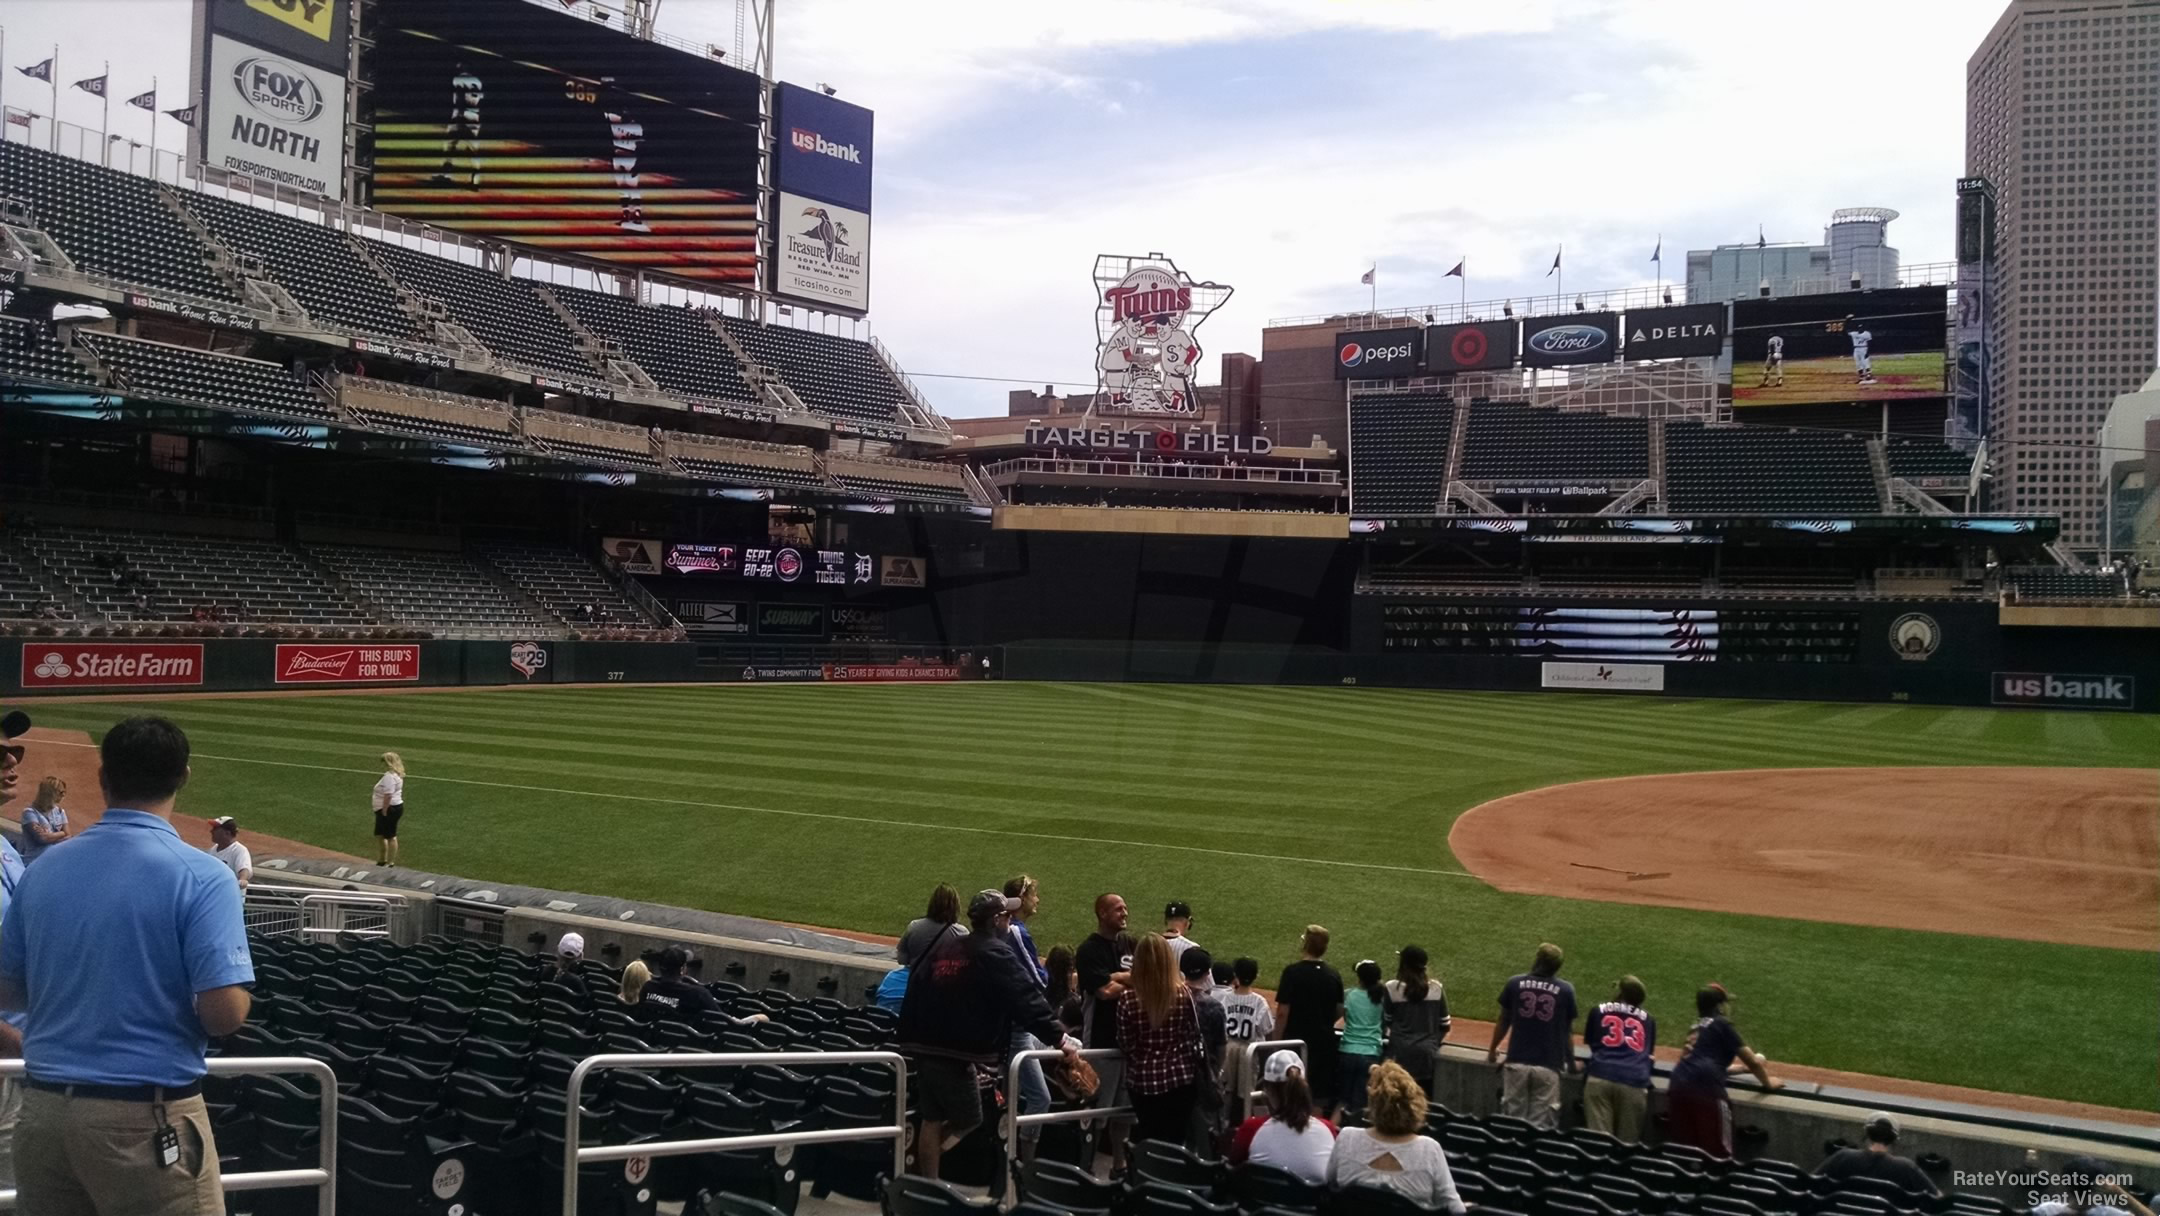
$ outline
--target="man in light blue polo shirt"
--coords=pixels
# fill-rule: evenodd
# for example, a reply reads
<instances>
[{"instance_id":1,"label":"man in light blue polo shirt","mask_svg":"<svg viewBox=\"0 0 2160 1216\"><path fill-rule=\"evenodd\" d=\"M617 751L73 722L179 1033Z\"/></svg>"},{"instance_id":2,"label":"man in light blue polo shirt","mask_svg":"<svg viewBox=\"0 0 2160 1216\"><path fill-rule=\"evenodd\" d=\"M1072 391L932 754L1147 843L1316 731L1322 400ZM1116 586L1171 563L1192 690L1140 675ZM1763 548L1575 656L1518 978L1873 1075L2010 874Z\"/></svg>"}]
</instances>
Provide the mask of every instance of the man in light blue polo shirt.
<instances>
[{"instance_id":1,"label":"man in light blue polo shirt","mask_svg":"<svg viewBox=\"0 0 2160 1216\"><path fill-rule=\"evenodd\" d=\"M100 778L108 807L101 820L25 875L0 926L0 1010L26 1010L30 1023L23 1050L29 1079L14 1150L19 1210L45 1216L217 1216L224 1211L216 1151L200 1087L207 1036L229 1035L245 1023L253 974L245 933L241 894L226 866L182 842L170 823L177 794L188 778L188 739L172 722L148 715L119 722L102 739Z\"/></svg>"},{"instance_id":2,"label":"man in light blue polo shirt","mask_svg":"<svg viewBox=\"0 0 2160 1216\"><path fill-rule=\"evenodd\" d=\"M17 1078L0 1079L0 1188L13 1189L15 1184L12 1157L14 1130L19 1120L22 1101L22 1082ZM0 926L4 926L16 887L24 873L26 861L11 843L0 836ZM28 1021L22 1013L0 1013L0 1060L21 1058L23 1040L22 1031Z\"/></svg>"}]
</instances>

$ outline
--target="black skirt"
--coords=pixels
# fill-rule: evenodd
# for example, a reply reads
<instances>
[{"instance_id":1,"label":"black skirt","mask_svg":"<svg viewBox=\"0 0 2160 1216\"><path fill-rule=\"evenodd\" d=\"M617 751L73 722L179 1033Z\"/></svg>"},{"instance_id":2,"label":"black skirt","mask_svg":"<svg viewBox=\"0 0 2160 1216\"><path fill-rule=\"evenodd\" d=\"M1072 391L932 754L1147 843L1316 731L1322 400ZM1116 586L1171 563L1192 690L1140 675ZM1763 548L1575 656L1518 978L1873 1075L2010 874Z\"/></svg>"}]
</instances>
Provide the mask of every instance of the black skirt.
<instances>
[{"instance_id":1,"label":"black skirt","mask_svg":"<svg viewBox=\"0 0 2160 1216\"><path fill-rule=\"evenodd\" d=\"M404 805L400 803L374 812L375 819L374 834L378 838L393 839L397 836L398 825L404 811Z\"/></svg>"}]
</instances>

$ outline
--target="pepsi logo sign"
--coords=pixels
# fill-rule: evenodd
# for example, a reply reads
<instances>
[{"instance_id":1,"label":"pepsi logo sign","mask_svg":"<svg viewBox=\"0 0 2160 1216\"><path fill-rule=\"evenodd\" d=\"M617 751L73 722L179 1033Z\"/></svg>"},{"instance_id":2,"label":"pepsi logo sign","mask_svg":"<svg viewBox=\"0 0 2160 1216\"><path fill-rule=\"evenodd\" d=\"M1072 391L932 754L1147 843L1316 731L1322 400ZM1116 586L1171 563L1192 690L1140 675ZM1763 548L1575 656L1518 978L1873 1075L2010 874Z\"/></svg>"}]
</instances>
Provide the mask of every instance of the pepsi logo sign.
<instances>
[{"instance_id":1,"label":"pepsi logo sign","mask_svg":"<svg viewBox=\"0 0 2160 1216\"><path fill-rule=\"evenodd\" d=\"M1609 335L1600 327L1588 325L1564 325L1546 328L1530 335L1526 343L1527 349L1546 356L1578 355L1596 352L1610 343Z\"/></svg>"},{"instance_id":2,"label":"pepsi logo sign","mask_svg":"<svg viewBox=\"0 0 2160 1216\"><path fill-rule=\"evenodd\" d=\"M1339 363L1345 368L1355 368L1368 361L1379 362L1413 358L1413 343L1406 341L1401 343L1382 346L1368 346L1354 342L1344 344L1339 353Z\"/></svg>"}]
</instances>

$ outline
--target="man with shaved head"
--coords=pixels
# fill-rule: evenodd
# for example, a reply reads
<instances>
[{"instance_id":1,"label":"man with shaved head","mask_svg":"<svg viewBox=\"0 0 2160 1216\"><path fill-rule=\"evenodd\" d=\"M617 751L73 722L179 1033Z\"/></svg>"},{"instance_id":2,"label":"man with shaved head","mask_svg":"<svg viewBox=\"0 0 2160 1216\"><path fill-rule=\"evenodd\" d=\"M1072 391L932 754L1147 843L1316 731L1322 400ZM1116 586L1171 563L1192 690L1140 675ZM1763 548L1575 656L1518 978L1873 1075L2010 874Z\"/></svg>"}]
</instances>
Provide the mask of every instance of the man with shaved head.
<instances>
[{"instance_id":1,"label":"man with shaved head","mask_svg":"<svg viewBox=\"0 0 2160 1216\"><path fill-rule=\"evenodd\" d=\"M1083 1016L1081 1038L1087 1048L1115 1048L1116 1005L1129 985L1134 944L1126 931L1128 912L1125 900L1118 894L1104 893L1093 902L1098 927L1075 952L1076 987L1081 996ZM1122 1060L1107 1059L1095 1061L1100 1083L1097 1094L1097 1105L1115 1107L1123 1078ZM1113 1126L1111 1137L1113 1157L1123 1124Z\"/></svg>"}]
</instances>

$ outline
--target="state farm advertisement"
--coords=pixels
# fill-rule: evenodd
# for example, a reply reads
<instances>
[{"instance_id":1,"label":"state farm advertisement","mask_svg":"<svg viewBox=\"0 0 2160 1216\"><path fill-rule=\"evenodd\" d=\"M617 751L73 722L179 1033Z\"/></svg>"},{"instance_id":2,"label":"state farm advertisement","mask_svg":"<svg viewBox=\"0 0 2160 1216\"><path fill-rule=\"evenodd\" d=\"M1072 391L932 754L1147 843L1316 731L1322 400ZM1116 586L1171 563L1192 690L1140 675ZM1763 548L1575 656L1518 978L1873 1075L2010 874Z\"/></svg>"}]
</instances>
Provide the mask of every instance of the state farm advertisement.
<instances>
[{"instance_id":1,"label":"state farm advertisement","mask_svg":"<svg viewBox=\"0 0 2160 1216\"><path fill-rule=\"evenodd\" d=\"M418 645L280 644L276 647L275 679L278 684L307 683L351 683L418 682L420 671L420 653Z\"/></svg>"},{"instance_id":2,"label":"state farm advertisement","mask_svg":"<svg viewBox=\"0 0 2160 1216\"><path fill-rule=\"evenodd\" d=\"M204 648L200 643L112 642L45 640L22 644L21 681L24 690L199 686L204 683L205 667Z\"/></svg>"},{"instance_id":3,"label":"state farm advertisement","mask_svg":"<svg viewBox=\"0 0 2160 1216\"><path fill-rule=\"evenodd\" d=\"M827 681L839 682L890 681L914 681L931 682L960 680L967 675L959 666L922 664L876 665L825 665L822 677Z\"/></svg>"}]
</instances>

